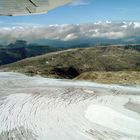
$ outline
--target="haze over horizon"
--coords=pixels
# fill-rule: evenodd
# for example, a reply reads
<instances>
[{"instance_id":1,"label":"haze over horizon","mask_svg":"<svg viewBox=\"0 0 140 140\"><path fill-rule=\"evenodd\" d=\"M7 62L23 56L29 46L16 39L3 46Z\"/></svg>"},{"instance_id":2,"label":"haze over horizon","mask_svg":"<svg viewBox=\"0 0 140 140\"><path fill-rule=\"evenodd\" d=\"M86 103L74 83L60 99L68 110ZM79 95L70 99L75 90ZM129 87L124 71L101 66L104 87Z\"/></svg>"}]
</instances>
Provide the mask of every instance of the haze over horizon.
<instances>
[{"instance_id":1,"label":"haze over horizon","mask_svg":"<svg viewBox=\"0 0 140 140\"><path fill-rule=\"evenodd\" d=\"M66 46L82 44L86 43L89 44L140 44L140 39L139 41L140 33L140 22L115 22L107 21L103 22L99 21L97 22L90 23L84 24L64 24L60 25L56 24L57 25L37 26L38 25L30 26L24 26L2 27L0 29L0 44L8 44L13 43L17 40L24 40L28 42L26 43L31 43L43 45L60 46Z\"/></svg>"}]
</instances>

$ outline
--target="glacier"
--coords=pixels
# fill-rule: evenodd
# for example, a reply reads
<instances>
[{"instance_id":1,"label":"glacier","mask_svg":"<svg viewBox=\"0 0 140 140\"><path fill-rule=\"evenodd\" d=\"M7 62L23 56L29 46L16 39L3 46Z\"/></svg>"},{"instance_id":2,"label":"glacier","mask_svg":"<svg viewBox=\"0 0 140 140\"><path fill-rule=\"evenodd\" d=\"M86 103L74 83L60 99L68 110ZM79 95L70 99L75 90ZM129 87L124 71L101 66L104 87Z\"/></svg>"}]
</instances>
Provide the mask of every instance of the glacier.
<instances>
[{"instance_id":1,"label":"glacier","mask_svg":"<svg viewBox=\"0 0 140 140\"><path fill-rule=\"evenodd\" d=\"M91 82L77 81L58 79L52 79L40 77L39 76L31 77L22 74L10 72L0 72L0 139L3 140L140 140L140 86L131 86L113 85L99 84Z\"/></svg>"}]
</instances>

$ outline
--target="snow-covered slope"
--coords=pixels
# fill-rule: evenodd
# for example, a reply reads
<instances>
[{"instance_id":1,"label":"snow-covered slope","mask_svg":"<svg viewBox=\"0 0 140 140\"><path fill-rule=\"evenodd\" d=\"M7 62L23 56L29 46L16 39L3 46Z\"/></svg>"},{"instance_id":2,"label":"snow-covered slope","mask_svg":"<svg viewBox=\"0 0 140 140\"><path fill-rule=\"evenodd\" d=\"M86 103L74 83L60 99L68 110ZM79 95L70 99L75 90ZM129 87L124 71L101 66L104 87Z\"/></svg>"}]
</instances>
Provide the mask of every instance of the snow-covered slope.
<instances>
[{"instance_id":1,"label":"snow-covered slope","mask_svg":"<svg viewBox=\"0 0 140 140\"><path fill-rule=\"evenodd\" d=\"M102 85L94 83L50 79L38 77L28 77L21 74L13 73L0 73L0 139L3 140L140 140L140 87L130 87L114 85Z\"/></svg>"}]
</instances>

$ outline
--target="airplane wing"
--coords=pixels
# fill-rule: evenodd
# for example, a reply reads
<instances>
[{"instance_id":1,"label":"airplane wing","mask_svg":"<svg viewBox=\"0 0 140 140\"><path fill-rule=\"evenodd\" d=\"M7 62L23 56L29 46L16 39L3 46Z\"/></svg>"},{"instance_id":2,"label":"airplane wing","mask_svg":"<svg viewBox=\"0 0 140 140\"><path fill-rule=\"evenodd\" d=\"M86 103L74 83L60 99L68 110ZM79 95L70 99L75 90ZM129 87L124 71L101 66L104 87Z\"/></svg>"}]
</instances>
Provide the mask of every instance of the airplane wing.
<instances>
[{"instance_id":1,"label":"airplane wing","mask_svg":"<svg viewBox=\"0 0 140 140\"><path fill-rule=\"evenodd\" d=\"M29 15L33 14L46 13L50 10L56 8L56 7L64 5L74 0L0 0L0 15L12 16L17 15Z\"/></svg>"}]
</instances>

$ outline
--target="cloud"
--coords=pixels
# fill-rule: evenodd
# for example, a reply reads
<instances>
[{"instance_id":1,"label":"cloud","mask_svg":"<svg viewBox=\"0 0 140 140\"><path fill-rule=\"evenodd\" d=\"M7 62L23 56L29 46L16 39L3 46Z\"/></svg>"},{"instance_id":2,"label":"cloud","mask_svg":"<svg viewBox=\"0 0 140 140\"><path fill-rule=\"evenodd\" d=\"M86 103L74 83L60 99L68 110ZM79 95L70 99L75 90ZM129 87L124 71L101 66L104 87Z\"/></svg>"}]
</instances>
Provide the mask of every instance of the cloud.
<instances>
[{"instance_id":1,"label":"cloud","mask_svg":"<svg viewBox=\"0 0 140 140\"><path fill-rule=\"evenodd\" d=\"M90 4L89 3L89 1L87 0L76 0L69 5L73 6L86 5Z\"/></svg>"},{"instance_id":2,"label":"cloud","mask_svg":"<svg viewBox=\"0 0 140 140\"><path fill-rule=\"evenodd\" d=\"M38 40L57 40L66 42L69 41L81 41L94 40L98 38L98 42L100 42L100 40L111 40L120 39L124 41L132 40L135 41L135 38L140 38L140 22L112 22L108 21L104 22L99 21L99 22L92 23L88 24L74 24L66 25L68 24L63 25L59 25L41 26L22 26L4 27L0 27L0 38L1 42L6 42L8 43L13 42L19 39L25 40L29 42L34 42Z\"/></svg>"}]
</instances>

